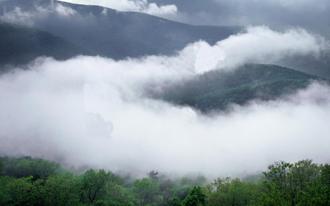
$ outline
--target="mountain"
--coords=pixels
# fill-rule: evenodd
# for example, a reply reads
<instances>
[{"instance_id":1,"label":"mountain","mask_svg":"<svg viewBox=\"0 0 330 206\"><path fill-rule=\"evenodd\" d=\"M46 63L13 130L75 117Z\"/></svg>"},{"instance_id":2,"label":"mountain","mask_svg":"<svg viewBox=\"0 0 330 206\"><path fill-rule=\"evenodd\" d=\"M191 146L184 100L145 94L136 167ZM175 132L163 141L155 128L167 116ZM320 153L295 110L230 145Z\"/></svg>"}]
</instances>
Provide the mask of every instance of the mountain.
<instances>
[{"instance_id":1,"label":"mountain","mask_svg":"<svg viewBox=\"0 0 330 206\"><path fill-rule=\"evenodd\" d=\"M210 112L216 110L226 110L230 105L234 104L243 105L248 103L253 100L262 100L266 101L270 100L274 100L284 95L292 93L309 85L314 80L322 80L318 77L290 69L273 65L249 64L238 68L232 71L212 71L191 79L173 85L167 86L159 92L151 91L149 92L153 98L163 99L164 100L179 105L186 106L190 106L204 112Z\"/></svg>"},{"instance_id":2,"label":"mountain","mask_svg":"<svg viewBox=\"0 0 330 206\"><path fill-rule=\"evenodd\" d=\"M319 76L321 77L330 78L330 52L329 50L327 51L322 53L318 56L316 57L312 55L299 57L288 57L280 62L277 63L277 64L296 69L300 71Z\"/></svg>"},{"instance_id":3,"label":"mountain","mask_svg":"<svg viewBox=\"0 0 330 206\"><path fill-rule=\"evenodd\" d=\"M123 59L129 57L138 57L147 55L172 54L176 51L183 48L188 44L200 40L204 40L211 44L228 37L230 35L240 31L240 27L195 26L176 22L145 14L133 12L121 12L114 10L96 6L77 5L66 3L55 3L54 7L50 4L50 0L7 0L0 4L2 15L7 15L13 12L25 14L33 19L33 28L45 31L62 38L95 55L99 55L109 57L116 59ZM20 8L18 12L16 8ZM37 17L42 16L42 18Z\"/></svg>"},{"instance_id":4,"label":"mountain","mask_svg":"<svg viewBox=\"0 0 330 206\"><path fill-rule=\"evenodd\" d=\"M88 54L82 50L82 49L63 39L46 32L31 28L16 25L12 25L5 23L0 23L0 65L9 65L7 64L16 65L23 64L33 60L40 56L50 56L60 60L70 58L80 53ZM4 68L2 66L2 71Z\"/></svg>"},{"instance_id":5,"label":"mountain","mask_svg":"<svg viewBox=\"0 0 330 206\"><path fill-rule=\"evenodd\" d=\"M73 55L84 54L93 55L98 55L115 59L124 59L130 57L139 57L149 55L171 55L185 47L188 44L199 40L203 40L211 44L224 39L231 35L241 31L241 27L215 26L197 26L180 23L141 13L131 12L121 12L114 10L96 6L78 5L60 2L52 5L50 0L4 0L0 2L0 18L9 14L16 14L9 18L18 24L23 24L30 23L28 26L33 29L46 32L69 43L78 49L74 50ZM308 56L298 57L289 57L279 62L273 62L274 64L326 78L330 78L330 53L326 53L319 57ZM62 55L62 52L55 54L55 49L51 55L50 52L39 52L33 55L29 58L22 58L18 62L23 64L26 63L38 55L44 55L56 57ZM17 57L11 52L12 56L5 56L0 64L9 63L16 63L12 60ZM23 37L24 31L20 31ZM2 51L9 53L11 51ZM68 58L72 56L68 54Z\"/></svg>"}]
</instances>

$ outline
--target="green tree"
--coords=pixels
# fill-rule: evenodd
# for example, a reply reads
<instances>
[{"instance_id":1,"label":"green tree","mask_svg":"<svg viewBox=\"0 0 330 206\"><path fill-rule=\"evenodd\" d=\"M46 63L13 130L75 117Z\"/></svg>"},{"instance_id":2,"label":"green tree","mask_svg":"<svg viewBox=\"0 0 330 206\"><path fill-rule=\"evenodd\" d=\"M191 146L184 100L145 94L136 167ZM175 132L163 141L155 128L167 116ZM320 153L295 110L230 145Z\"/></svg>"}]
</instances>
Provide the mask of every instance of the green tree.
<instances>
[{"instance_id":1,"label":"green tree","mask_svg":"<svg viewBox=\"0 0 330 206\"><path fill-rule=\"evenodd\" d=\"M128 189L123 186L113 182L112 182L108 185L107 189L107 193L105 201L106 205L117 206L134 206L136 205L136 201L134 197L134 194Z\"/></svg>"},{"instance_id":2,"label":"green tree","mask_svg":"<svg viewBox=\"0 0 330 206\"><path fill-rule=\"evenodd\" d=\"M133 187L133 192L135 193L138 205L142 206L151 205L159 205L159 204L162 200L159 189L159 183L150 178L143 178L143 179L135 181Z\"/></svg>"},{"instance_id":3,"label":"green tree","mask_svg":"<svg viewBox=\"0 0 330 206\"><path fill-rule=\"evenodd\" d=\"M84 203L91 204L95 204L97 203L98 205L103 204L104 198L106 194L107 185L110 181L112 174L109 173L102 170L97 171L93 170L87 170L82 177L81 184L81 194L82 200Z\"/></svg>"},{"instance_id":4,"label":"green tree","mask_svg":"<svg viewBox=\"0 0 330 206\"><path fill-rule=\"evenodd\" d=\"M29 157L24 157L22 158L2 158L3 166L3 174L7 176L10 176L18 178L23 177L27 177L32 176L34 180L35 179L41 178L45 178L51 175L55 174L60 170L60 166L56 163L40 159L33 159Z\"/></svg>"},{"instance_id":5,"label":"green tree","mask_svg":"<svg viewBox=\"0 0 330 206\"><path fill-rule=\"evenodd\" d=\"M244 182L239 179L233 179L228 178L224 179L218 179L209 187L210 193L208 199L208 206L215 206L219 205L226 206L241 206L250 205L254 204L257 194L258 185L254 184L255 183Z\"/></svg>"},{"instance_id":6,"label":"green tree","mask_svg":"<svg viewBox=\"0 0 330 206\"><path fill-rule=\"evenodd\" d=\"M321 172L321 198L322 200L320 205L323 206L329 206L330 204L330 165L328 164L327 164L323 166Z\"/></svg>"},{"instance_id":7,"label":"green tree","mask_svg":"<svg viewBox=\"0 0 330 206\"><path fill-rule=\"evenodd\" d=\"M10 200L8 205L16 206L22 206L20 205L29 206L33 206L44 205L44 193L41 181L32 181L32 177L25 177L27 178L12 179L7 186L8 187Z\"/></svg>"},{"instance_id":8,"label":"green tree","mask_svg":"<svg viewBox=\"0 0 330 206\"><path fill-rule=\"evenodd\" d=\"M9 192L10 192L8 185L12 180L13 182L13 178L0 176L0 205L9 205L10 200L10 196Z\"/></svg>"},{"instance_id":9,"label":"green tree","mask_svg":"<svg viewBox=\"0 0 330 206\"><path fill-rule=\"evenodd\" d=\"M320 177L320 167L309 160L304 160L293 164L284 162L279 162L269 166L268 171L264 173L265 179L263 184L264 188L262 195L261 201L264 205L289 206L293 206L314 205L319 200L316 200L317 196L313 194L317 193L318 182Z\"/></svg>"},{"instance_id":10,"label":"green tree","mask_svg":"<svg viewBox=\"0 0 330 206\"><path fill-rule=\"evenodd\" d=\"M190 192L184 200L183 202L183 206L202 206L206 205L206 196L201 187L199 186L195 186Z\"/></svg>"},{"instance_id":11,"label":"green tree","mask_svg":"<svg viewBox=\"0 0 330 206\"><path fill-rule=\"evenodd\" d=\"M182 206L182 201L177 197L175 197L169 201L168 204L170 206Z\"/></svg>"},{"instance_id":12,"label":"green tree","mask_svg":"<svg viewBox=\"0 0 330 206\"><path fill-rule=\"evenodd\" d=\"M45 205L54 206L72 206L79 205L80 199L80 183L78 178L71 174L66 173L68 174L63 174L51 176L47 179L44 186L45 188Z\"/></svg>"},{"instance_id":13,"label":"green tree","mask_svg":"<svg viewBox=\"0 0 330 206\"><path fill-rule=\"evenodd\" d=\"M1 158L0 159L0 176L3 175L3 162Z\"/></svg>"}]
</instances>

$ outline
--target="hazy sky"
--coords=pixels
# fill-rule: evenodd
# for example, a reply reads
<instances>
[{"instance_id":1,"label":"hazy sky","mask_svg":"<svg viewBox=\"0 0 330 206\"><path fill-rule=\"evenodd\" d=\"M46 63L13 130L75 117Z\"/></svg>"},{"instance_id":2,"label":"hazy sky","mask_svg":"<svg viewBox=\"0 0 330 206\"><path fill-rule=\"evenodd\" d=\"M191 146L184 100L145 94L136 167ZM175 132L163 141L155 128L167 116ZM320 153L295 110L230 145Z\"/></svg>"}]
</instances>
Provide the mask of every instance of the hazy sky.
<instances>
[{"instance_id":1,"label":"hazy sky","mask_svg":"<svg viewBox=\"0 0 330 206\"><path fill-rule=\"evenodd\" d=\"M298 27L302 27L329 36L330 32L330 0L63 0L70 2L77 2L87 4L97 4L124 11L136 11L164 17L179 21L195 24L214 25L267 25L275 28Z\"/></svg>"},{"instance_id":2,"label":"hazy sky","mask_svg":"<svg viewBox=\"0 0 330 206\"><path fill-rule=\"evenodd\" d=\"M304 26L321 30L329 29L330 25L330 1L326 0L202 0L151 0L160 4L173 4L177 6L178 10L178 19L197 24L227 24L231 25L264 24L279 26L291 25L292 26Z\"/></svg>"},{"instance_id":3,"label":"hazy sky","mask_svg":"<svg viewBox=\"0 0 330 206\"><path fill-rule=\"evenodd\" d=\"M164 4L160 5L156 2L150 2L147 0L60 0L58 1L63 1L71 3L76 3L90 5L95 5L102 6L114 9L121 11L132 11L146 13L152 15L169 18L175 18L177 14L177 8L175 4Z\"/></svg>"}]
</instances>

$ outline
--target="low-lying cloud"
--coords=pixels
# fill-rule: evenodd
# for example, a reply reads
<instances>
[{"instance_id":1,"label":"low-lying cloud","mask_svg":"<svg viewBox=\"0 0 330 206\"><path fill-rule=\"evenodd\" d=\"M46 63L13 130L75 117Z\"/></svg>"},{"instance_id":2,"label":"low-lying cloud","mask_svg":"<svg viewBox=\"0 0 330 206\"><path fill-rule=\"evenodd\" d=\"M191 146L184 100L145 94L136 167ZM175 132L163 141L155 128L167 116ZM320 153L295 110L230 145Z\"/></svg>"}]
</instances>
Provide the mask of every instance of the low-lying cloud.
<instances>
[{"instance_id":1,"label":"low-lying cloud","mask_svg":"<svg viewBox=\"0 0 330 206\"><path fill-rule=\"evenodd\" d=\"M13 155L28 155L60 161L70 166L78 167L82 166L99 167L119 171L132 171L143 173L152 170L178 174L201 173L208 175L233 175L245 172L249 173L261 170L274 161L281 160L293 161L308 158L321 162L329 161L329 153L330 90L328 86L316 83L292 96L274 102L252 102L249 106L241 107L237 106L229 113L218 113L211 117L198 113L193 108L176 106L160 100L150 99L144 95L144 88L149 85L156 86L191 77L213 69L220 69L256 60L260 61L275 56L282 55L317 54L322 45L313 40L313 36L300 30L280 33L264 28L248 29L248 33L236 35L218 43L214 48L210 46L202 47L195 45L206 45L202 42L191 45L173 57L155 56L119 61L98 57L78 57L65 61L57 61L46 58L41 58L30 65L28 70L17 70L0 76L0 154ZM204 65L196 62L205 62L207 58L218 61L205 69L199 69ZM259 41L267 40L276 42L262 47L264 43ZM252 54L247 56L245 50L249 50ZM280 40L288 41L279 45ZM276 35L270 39L269 33ZM245 38L253 36L252 41ZM212 53L212 59L207 56Z\"/></svg>"},{"instance_id":2,"label":"low-lying cloud","mask_svg":"<svg viewBox=\"0 0 330 206\"><path fill-rule=\"evenodd\" d=\"M324 39L322 37L311 34L302 29L292 29L281 32L272 30L267 27L250 27L245 32L230 36L230 37L213 45L210 45L203 41L189 45L184 50L180 52L179 56L189 62L189 66L199 73L206 72L215 69L230 69L249 63L254 63L273 64L279 62L284 58L299 56L317 56L321 53L329 49L329 43Z\"/></svg>"},{"instance_id":3,"label":"low-lying cloud","mask_svg":"<svg viewBox=\"0 0 330 206\"><path fill-rule=\"evenodd\" d=\"M0 17L0 21L1 21L13 24L17 24L27 26L34 26L35 22L40 21L38 20L44 19L50 16L50 15L54 15L65 18L70 17L74 15L77 15L77 12L73 9L69 7L67 7L61 4L55 4L53 8L51 7L47 7L37 6L35 7L35 11L26 11L19 7L15 7L13 10L3 12L1 16Z\"/></svg>"},{"instance_id":4,"label":"low-lying cloud","mask_svg":"<svg viewBox=\"0 0 330 206\"><path fill-rule=\"evenodd\" d=\"M91 5L95 5L114 9L121 11L129 11L140 12L163 17L173 17L177 14L178 10L178 8L173 4L159 5L156 3L151 3L147 1L149 0L97 0L93 1L87 0L60 0L60 1L77 4Z\"/></svg>"}]
</instances>

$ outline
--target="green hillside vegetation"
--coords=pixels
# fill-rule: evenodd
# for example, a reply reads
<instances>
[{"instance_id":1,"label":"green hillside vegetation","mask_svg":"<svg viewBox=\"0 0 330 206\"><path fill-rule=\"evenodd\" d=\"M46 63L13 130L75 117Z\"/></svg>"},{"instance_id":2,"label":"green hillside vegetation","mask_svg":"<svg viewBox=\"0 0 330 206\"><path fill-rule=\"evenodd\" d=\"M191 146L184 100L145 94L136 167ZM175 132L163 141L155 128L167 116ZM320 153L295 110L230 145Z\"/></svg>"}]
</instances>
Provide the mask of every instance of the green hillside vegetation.
<instances>
[{"instance_id":1,"label":"green hillside vegetation","mask_svg":"<svg viewBox=\"0 0 330 206\"><path fill-rule=\"evenodd\" d=\"M316 164L309 160L305 160L294 163L278 162L269 166L265 172L252 178L239 179L219 178L211 183L202 177L190 178L186 177L180 178L169 178L154 171L150 172L145 178L137 179L127 176L117 175L109 171L92 169L82 172L72 172L64 169L59 164L39 159L33 159L28 157L20 158L14 158L2 157L0 161L0 205L12 206L21 205L56 205L63 206L68 205L73 206L77 205L82 206L86 205L135 206L248 206L330 206L330 164L322 165Z\"/></svg>"},{"instance_id":2,"label":"green hillside vegetation","mask_svg":"<svg viewBox=\"0 0 330 206\"><path fill-rule=\"evenodd\" d=\"M211 71L195 78L166 87L160 92L151 92L153 97L159 98L179 105L190 106L198 109L203 112L209 112L215 110L222 110L226 109L233 104L243 105L248 103L253 100L262 100L266 101L270 100L274 100L284 95L292 94L298 90L307 87L312 81L321 80L321 78L290 69L273 65L252 64L243 66L232 71Z\"/></svg>"}]
</instances>

